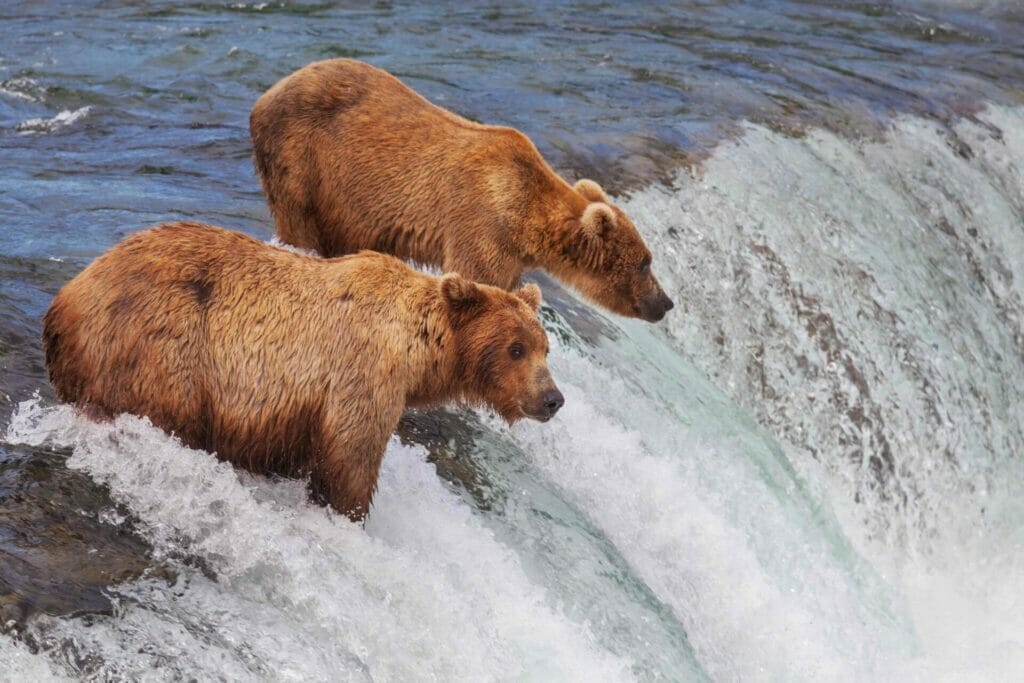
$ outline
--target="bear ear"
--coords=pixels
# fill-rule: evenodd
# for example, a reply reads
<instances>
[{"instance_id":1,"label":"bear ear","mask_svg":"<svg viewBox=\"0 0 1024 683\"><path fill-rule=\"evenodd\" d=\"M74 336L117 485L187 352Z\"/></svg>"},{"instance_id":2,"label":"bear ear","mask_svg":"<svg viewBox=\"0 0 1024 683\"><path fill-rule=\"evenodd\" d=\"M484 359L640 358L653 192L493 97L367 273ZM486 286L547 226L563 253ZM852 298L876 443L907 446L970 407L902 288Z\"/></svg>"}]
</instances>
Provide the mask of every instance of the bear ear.
<instances>
[{"instance_id":1,"label":"bear ear","mask_svg":"<svg viewBox=\"0 0 1024 683\"><path fill-rule=\"evenodd\" d=\"M513 293L524 302L535 312L539 310L541 302L541 290L536 284L530 283Z\"/></svg>"},{"instance_id":2,"label":"bear ear","mask_svg":"<svg viewBox=\"0 0 1024 683\"><path fill-rule=\"evenodd\" d=\"M587 179L579 179L574 186L574 190L590 202L601 202L608 203L608 198L601 187L594 181Z\"/></svg>"},{"instance_id":3,"label":"bear ear","mask_svg":"<svg viewBox=\"0 0 1024 683\"><path fill-rule=\"evenodd\" d=\"M586 207L580 219L581 232L587 237L599 241L604 239L612 229L615 223L615 215L610 206L601 202L595 202Z\"/></svg>"},{"instance_id":4,"label":"bear ear","mask_svg":"<svg viewBox=\"0 0 1024 683\"><path fill-rule=\"evenodd\" d=\"M483 303L484 294L477 284L463 278L457 273L447 273L441 279L441 290L442 296L452 311L462 314L470 312L477 306Z\"/></svg>"}]
</instances>

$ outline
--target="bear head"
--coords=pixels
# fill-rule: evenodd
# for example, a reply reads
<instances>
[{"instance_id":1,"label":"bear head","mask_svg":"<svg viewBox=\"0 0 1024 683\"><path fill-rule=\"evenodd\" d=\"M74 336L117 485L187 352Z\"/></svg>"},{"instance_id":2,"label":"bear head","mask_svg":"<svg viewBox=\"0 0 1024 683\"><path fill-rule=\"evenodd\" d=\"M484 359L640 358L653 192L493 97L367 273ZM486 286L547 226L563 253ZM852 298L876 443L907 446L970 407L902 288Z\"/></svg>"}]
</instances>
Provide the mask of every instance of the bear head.
<instances>
[{"instance_id":1,"label":"bear head","mask_svg":"<svg viewBox=\"0 0 1024 683\"><path fill-rule=\"evenodd\" d=\"M578 219L578 224L565 248L566 255L574 266L571 282L585 294L601 305L621 315L657 323L673 307L673 303L664 292L651 270L652 255L634 225L620 208L610 203L600 186L589 180L579 180L573 189L589 202Z\"/></svg>"},{"instance_id":2,"label":"bear head","mask_svg":"<svg viewBox=\"0 0 1024 683\"><path fill-rule=\"evenodd\" d=\"M456 356L455 362L456 374L463 387L466 398L486 403L510 423L525 417L545 422L551 418L565 402L551 376L546 361L549 348L547 336L537 317L542 295L537 285L529 284L514 292L472 282L450 272L441 279L441 293L448 310Z\"/></svg>"}]
</instances>

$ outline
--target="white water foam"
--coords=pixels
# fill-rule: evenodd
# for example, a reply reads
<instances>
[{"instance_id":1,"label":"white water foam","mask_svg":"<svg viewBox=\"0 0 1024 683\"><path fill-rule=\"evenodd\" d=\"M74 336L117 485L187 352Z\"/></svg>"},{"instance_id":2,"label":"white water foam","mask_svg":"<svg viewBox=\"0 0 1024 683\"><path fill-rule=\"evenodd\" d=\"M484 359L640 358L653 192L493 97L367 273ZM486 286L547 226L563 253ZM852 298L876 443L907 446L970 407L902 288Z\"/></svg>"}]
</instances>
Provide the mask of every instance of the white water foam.
<instances>
[{"instance_id":1,"label":"white water foam","mask_svg":"<svg viewBox=\"0 0 1024 683\"><path fill-rule=\"evenodd\" d=\"M978 124L962 123L953 132L913 118L897 121L884 142L850 142L819 130L795 140L752 126L741 140L723 146L696 179L680 178L678 192L654 187L633 197L627 207L649 229L667 285L682 306L667 324L680 350L690 356L728 392L781 434L848 478L849 494L874 499L869 507L881 515L874 531L888 531L911 543L924 540L951 493L967 487L982 494L1005 463L1018 459L1024 440L1017 398L1024 383L1024 282L1013 274L1024 272L1024 160L1024 114L1019 110L992 108ZM891 507L913 516L896 524ZM875 467L891 470L880 487Z\"/></svg>"},{"instance_id":2,"label":"white water foam","mask_svg":"<svg viewBox=\"0 0 1024 683\"><path fill-rule=\"evenodd\" d=\"M33 102L41 102L45 93L45 89L39 85L36 80L26 77L16 77L0 82L0 94L17 99Z\"/></svg>"},{"instance_id":3,"label":"white water foam","mask_svg":"<svg viewBox=\"0 0 1024 683\"><path fill-rule=\"evenodd\" d=\"M43 408L36 400L20 404L5 437L9 442L74 448L68 466L86 470L141 520L159 558L191 553L216 574L216 582L188 570L174 587L143 579L118 590L123 605L115 618L97 619L88 630L71 621L54 620L45 637L70 640L75 648L97 656L101 675L135 677L157 665L177 667L168 670L172 676L265 676L294 680L335 680L342 675L353 680L452 680L539 679L618 680L628 677L628 664L595 648L586 625L569 622L525 576L514 553L502 546L459 499L445 490L420 450L391 443L384 462L379 491L365 529L305 501L304 488L297 482L276 483L240 475L208 454L188 449L141 419L123 415L112 424L95 424L77 417L69 407Z\"/></svg>"},{"instance_id":4,"label":"white water foam","mask_svg":"<svg viewBox=\"0 0 1024 683\"><path fill-rule=\"evenodd\" d=\"M793 463L809 477L825 482L846 535L907 600L921 651L915 658L885 662L876 672L890 679L1008 680L1024 672L1024 507L1024 417L1020 405L1024 376L1024 109L994 106L951 129L912 117L895 120L884 140L850 141L820 130L796 140L751 124L740 139L722 145L698 173L678 178L676 188L653 187L636 194L624 204L650 242L665 287L678 304L666 322L674 345L786 441Z\"/></svg>"},{"instance_id":5,"label":"white water foam","mask_svg":"<svg viewBox=\"0 0 1024 683\"><path fill-rule=\"evenodd\" d=\"M87 116L91 110L91 106L84 106L73 111L69 110L63 110L51 118L37 118L29 119L18 124L14 129L20 134L27 135L53 132L71 125Z\"/></svg>"},{"instance_id":6,"label":"white water foam","mask_svg":"<svg viewBox=\"0 0 1024 683\"><path fill-rule=\"evenodd\" d=\"M812 510L779 502L780 495L797 499L803 495L765 445L741 426L732 436L704 433L687 421L726 416L715 409L704 416L698 404L715 399L696 384L682 387L656 379L659 370L677 380L682 379L671 366L615 364L615 370L596 368L591 360L572 353L554 352L553 368L567 401L558 419L547 425L525 425L516 429L523 447L537 465L591 516L623 555L633 570L683 623L698 659L713 680L852 680L876 674L881 663L909 655L914 639L895 614L880 606L891 603L880 582L863 578L855 558L823 541ZM637 391L633 379L647 386L650 396ZM642 337L645 333L638 325L630 334ZM862 583L877 593L866 595Z\"/></svg>"},{"instance_id":7,"label":"white water foam","mask_svg":"<svg viewBox=\"0 0 1024 683\"><path fill-rule=\"evenodd\" d=\"M304 248L291 245L283 242L282 242L276 235L266 242L268 245L282 250L301 255L319 259L320 255L314 250Z\"/></svg>"},{"instance_id":8,"label":"white water foam","mask_svg":"<svg viewBox=\"0 0 1024 683\"><path fill-rule=\"evenodd\" d=\"M45 657L31 653L27 648L20 643L10 638L0 635L0 680L7 681L37 681L41 683L68 680L66 676L57 675L50 663Z\"/></svg>"}]
</instances>

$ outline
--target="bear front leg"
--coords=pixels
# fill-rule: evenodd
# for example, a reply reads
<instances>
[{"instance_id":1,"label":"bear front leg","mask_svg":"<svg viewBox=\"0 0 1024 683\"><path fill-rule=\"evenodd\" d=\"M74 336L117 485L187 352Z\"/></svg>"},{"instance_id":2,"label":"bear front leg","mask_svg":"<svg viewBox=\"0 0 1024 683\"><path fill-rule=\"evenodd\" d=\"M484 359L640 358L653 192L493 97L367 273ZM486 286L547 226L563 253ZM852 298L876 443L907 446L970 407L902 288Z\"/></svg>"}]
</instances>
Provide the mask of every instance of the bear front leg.
<instances>
[{"instance_id":1,"label":"bear front leg","mask_svg":"<svg viewBox=\"0 0 1024 683\"><path fill-rule=\"evenodd\" d=\"M369 411L375 418L369 419L364 415L347 415L342 419L325 419L323 437L319 457L312 467L310 485L311 495L317 502L328 504L338 512L346 515L355 522L361 522L369 511L373 495L376 489L380 466L390 434L398 420L400 410L395 412L393 422L377 411ZM383 425L382 417L389 424Z\"/></svg>"}]
</instances>

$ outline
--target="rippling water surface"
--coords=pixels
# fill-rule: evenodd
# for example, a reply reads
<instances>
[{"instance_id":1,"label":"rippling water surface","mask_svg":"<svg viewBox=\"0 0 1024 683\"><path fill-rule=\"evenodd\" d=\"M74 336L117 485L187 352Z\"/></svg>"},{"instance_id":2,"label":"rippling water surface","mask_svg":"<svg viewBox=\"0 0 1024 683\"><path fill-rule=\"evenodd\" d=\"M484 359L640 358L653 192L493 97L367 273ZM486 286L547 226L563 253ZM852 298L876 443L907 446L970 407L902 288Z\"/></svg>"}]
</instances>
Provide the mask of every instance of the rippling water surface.
<instances>
[{"instance_id":1,"label":"rippling water surface","mask_svg":"<svg viewBox=\"0 0 1024 683\"><path fill-rule=\"evenodd\" d=\"M380 680L866 680L1010 680L1024 673L1024 408L1024 12L1016 2L695 2L628 7L602 3L474 4L11 2L0 7L0 606L0 669L8 678ZM89 261L131 231L162 220L192 217L271 239L272 225L252 170L246 120L252 103L272 82L312 60L356 57L392 71L429 98L472 119L518 126L566 178L593 177L618 196L655 252L655 268L678 307L658 326L609 318L541 276L554 371L568 403L552 424L506 427L487 414L452 409L407 415L385 458L380 491L364 529L305 502L302 483L252 477L182 445L135 416L93 425L56 402L46 382L39 340L41 317L54 293Z\"/></svg>"}]
</instances>

